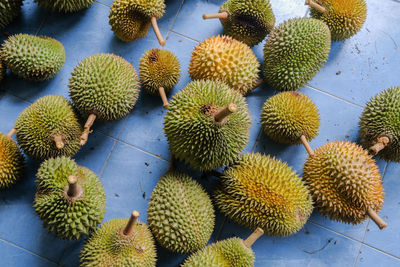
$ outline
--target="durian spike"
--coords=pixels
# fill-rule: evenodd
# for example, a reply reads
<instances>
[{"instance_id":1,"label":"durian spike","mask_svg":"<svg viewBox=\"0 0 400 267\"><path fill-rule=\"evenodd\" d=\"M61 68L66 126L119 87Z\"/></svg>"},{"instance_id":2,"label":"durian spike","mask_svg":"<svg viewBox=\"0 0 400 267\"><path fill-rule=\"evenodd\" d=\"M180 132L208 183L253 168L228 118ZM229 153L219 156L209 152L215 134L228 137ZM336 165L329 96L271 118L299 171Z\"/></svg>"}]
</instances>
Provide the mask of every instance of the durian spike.
<instances>
[{"instance_id":1,"label":"durian spike","mask_svg":"<svg viewBox=\"0 0 400 267\"><path fill-rule=\"evenodd\" d=\"M80 193L79 190L80 192L77 181L78 180L76 176L72 175L68 177L68 181L69 187L68 185L67 195L72 198L76 198Z\"/></svg>"},{"instance_id":2,"label":"durian spike","mask_svg":"<svg viewBox=\"0 0 400 267\"><path fill-rule=\"evenodd\" d=\"M164 87L160 87L159 89L159 93L161 97L163 103L163 107L166 109L168 108L169 104L165 91Z\"/></svg>"},{"instance_id":3,"label":"durian spike","mask_svg":"<svg viewBox=\"0 0 400 267\"><path fill-rule=\"evenodd\" d=\"M388 225L372 208L368 208L367 213L370 218L374 221L381 230L387 227Z\"/></svg>"},{"instance_id":4,"label":"durian spike","mask_svg":"<svg viewBox=\"0 0 400 267\"><path fill-rule=\"evenodd\" d=\"M62 135L58 134L54 134L56 135L53 135L53 139L55 143L57 148L59 149L63 149L65 145L63 141L63 139Z\"/></svg>"},{"instance_id":5,"label":"durian spike","mask_svg":"<svg viewBox=\"0 0 400 267\"><path fill-rule=\"evenodd\" d=\"M310 145L309 144L305 136L303 135L301 135L300 139L304 146L307 152L310 156L314 156L314 152Z\"/></svg>"},{"instance_id":6,"label":"durian spike","mask_svg":"<svg viewBox=\"0 0 400 267\"><path fill-rule=\"evenodd\" d=\"M90 131L90 129L92 126L96 118L96 115L94 114L90 114L84 126L84 130L80 138L80 145L82 146L86 144L87 142Z\"/></svg>"},{"instance_id":7,"label":"durian spike","mask_svg":"<svg viewBox=\"0 0 400 267\"><path fill-rule=\"evenodd\" d=\"M166 44L165 40L164 40L162 35L159 29L157 22L157 18L153 16L151 19L151 23L153 27L154 33L155 33L160 45L163 46Z\"/></svg>"},{"instance_id":8,"label":"durian spike","mask_svg":"<svg viewBox=\"0 0 400 267\"><path fill-rule=\"evenodd\" d=\"M7 136L11 138L16 132L16 130L17 129L13 128L8 132Z\"/></svg>"},{"instance_id":9,"label":"durian spike","mask_svg":"<svg viewBox=\"0 0 400 267\"><path fill-rule=\"evenodd\" d=\"M209 19L213 19L217 18L222 19L227 19L229 15L228 12L224 11L223 12L211 14L203 14L203 16L202 16L204 20Z\"/></svg>"},{"instance_id":10,"label":"durian spike","mask_svg":"<svg viewBox=\"0 0 400 267\"><path fill-rule=\"evenodd\" d=\"M257 81L252 90L253 90L260 86L264 83L263 79L261 79L257 80Z\"/></svg>"},{"instance_id":11,"label":"durian spike","mask_svg":"<svg viewBox=\"0 0 400 267\"><path fill-rule=\"evenodd\" d=\"M237 108L236 104L232 103L230 103L230 104L221 110L217 112L214 116L215 121L219 123L222 123L225 118L231 114L235 112L236 112Z\"/></svg>"},{"instance_id":12,"label":"durian spike","mask_svg":"<svg viewBox=\"0 0 400 267\"><path fill-rule=\"evenodd\" d=\"M252 245L253 245L256 240L264 234L264 231L260 228L258 227L247 239L243 241L243 242L246 247L250 249Z\"/></svg>"},{"instance_id":13,"label":"durian spike","mask_svg":"<svg viewBox=\"0 0 400 267\"><path fill-rule=\"evenodd\" d=\"M326 8L318 4L311 0L306 0L305 3L305 5L309 5L309 6L314 8L318 10L319 12L324 13L326 12Z\"/></svg>"},{"instance_id":14,"label":"durian spike","mask_svg":"<svg viewBox=\"0 0 400 267\"><path fill-rule=\"evenodd\" d=\"M135 225L137 220L140 215L140 213L138 211L134 210L131 214L131 216L126 226L123 231L123 234L126 236L128 236L132 234L134 225Z\"/></svg>"},{"instance_id":15,"label":"durian spike","mask_svg":"<svg viewBox=\"0 0 400 267\"><path fill-rule=\"evenodd\" d=\"M372 146L369 148L369 152L374 155L376 155L389 144L390 140L389 137L386 136L382 136L378 138L376 143Z\"/></svg>"}]
</instances>

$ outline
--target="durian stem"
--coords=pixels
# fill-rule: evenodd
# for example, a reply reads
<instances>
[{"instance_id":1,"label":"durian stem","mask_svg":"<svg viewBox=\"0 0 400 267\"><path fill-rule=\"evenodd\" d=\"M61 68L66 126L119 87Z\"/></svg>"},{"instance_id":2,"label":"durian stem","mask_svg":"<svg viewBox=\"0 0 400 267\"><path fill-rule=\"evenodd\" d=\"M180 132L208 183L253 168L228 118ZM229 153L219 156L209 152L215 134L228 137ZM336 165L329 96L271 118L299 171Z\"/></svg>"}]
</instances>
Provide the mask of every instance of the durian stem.
<instances>
[{"instance_id":1,"label":"durian stem","mask_svg":"<svg viewBox=\"0 0 400 267\"><path fill-rule=\"evenodd\" d=\"M251 247L259 237L261 237L264 233L264 231L260 228L258 227L247 239L243 241L244 245L248 248L252 248Z\"/></svg>"},{"instance_id":2,"label":"durian stem","mask_svg":"<svg viewBox=\"0 0 400 267\"><path fill-rule=\"evenodd\" d=\"M305 5L309 5L309 6L314 8L318 10L319 12L324 13L326 12L326 8L318 4L311 0L306 0L305 3Z\"/></svg>"},{"instance_id":3,"label":"durian stem","mask_svg":"<svg viewBox=\"0 0 400 267\"><path fill-rule=\"evenodd\" d=\"M372 146L369 148L369 152L374 155L376 155L389 144L390 140L389 137L386 136L382 136L378 138L376 143Z\"/></svg>"},{"instance_id":4,"label":"durian stem","mask_svg":"<svg viewBox=\"0 0 400 267\"><path fill-rule=\"evenodd\" d=\"M223 12L210 14L203 14L203 16L202 16L204 20L209 19L216 19L214 18L223 19L227 19L229 16L228 12L224 11Z\"/></svg>"},{"instance_id":5,"label":"durian stem","mask_svg":"<svg viewBox=\"0 0 400 267\"><path fill-rule=\"evenodd\" d=\"M254 86L252 90L253 90L260 86L264 83L263 79L259 79Z\"/></svg>"},{"instance_id":6,"label":"durian stem","mask_svg":"<svg viewBox=\"0 0 400 267\"><path fill-rule=\"evenodd\" d=\"M164 40L162 35L159 29L157 22L157 18L153 16L151 19L151 23L153 27L154 33L155 33L160 45L163 46L166 44L165 40Z\"/></svg>"},{"instance_id":7,"label":"durian stem","mask_svg":"<svg viewBox=\"0 0 400 267\"><path fill-rule=\"evenodd\" d=\"M165 91L164 87L160 87L159 89L159 93L161 97L163 103L163 107L166 109L168 108L169 104Z\"/></svg>"},{"instance_id":8,"label":"durian stem","mask_svg":"<svg viewBox=\"0 0 400 267\"><path fill-rule=\"evenodd\" d=\"M310 145L309 144L305 136L303 135L301 135L300 139L304 146L307 152L310 156L314 156L314 152Z\"/></svg>"},{"instance_id":9,"label":"durian stem","mask_svg":"<svg viewBox=\"0 0 400 267\"><path fill-rule=\"evenodd\" d=\"M72 175L68 177L68 181L69 187L68 185L67 195L72 198L76 197L79 193L79 191L77 181L77 177Z\"/></svg>"},{"instance_id":10,"label":"durian stem","mask_svg":"<svg viewBox=\"0 0 400 267\"><path fill-rule=\"evenodd\" d=\"M80 145L82 146L86 144L88 140L89 132L90 134L90 128L91 128L93 124L96 119L96 115L94 114L90 114L84 126L84 130L80 138Z\"/></svg>"},{"instance_id":11,"label":"durian stem","mask_svg":"<svg viewBox=\"0 0 400 267\"><path fill-rule=\"evenodd\" d=\"M131 216L126 226L123 231L123 234L126 236L128 236L132 234L134 225L135 225L137 220L140 215L140 213L138 211L134 210L131 214Z\"/></svg>"},{"instance_id":12,"label":"durian stem","mask_svg":"<svg viewBox=\"0 0 400 267\"><path fill-rule=\"evenodd\" d=\"M388 225L372 208L368 208L368 210L367 212L369 216L377 225L381 230L387 227Z\"/></svg>"},{"instance_id":13,"label":"durian stem","mask_svg":"<svg viewBox=\"0 0 400 267\"><path fill-rule=\"evenodd\" d=\"M214 116L215 121L219 123L222 123L227 117L228 116L233 113L236 112L237 108L236 104L232 103L231 102L228 106L217 112Z\"/></svg>"},{"instance_id":14,"label":"durian stem","mask_svg":"<svg viewBox=\"0 0 400 267\"><path fill-rule=\"evenodd\" d=\"M62 135L58 134L54 134L56 135L53 135L53 139L55 143L57 148L59 149L63 149L65 145L63 139Z\"/></svg>"},{"instance_id":15,"label":"durian stem","mask_svg":"<svg viewBox=\"0 0 400 267\"><path fill-rule=\"evenodd\" d=\"M17 129L13 128L8 132L7 136L11 138L16 132L16 130Z\"/></svg>"}]
</instances>

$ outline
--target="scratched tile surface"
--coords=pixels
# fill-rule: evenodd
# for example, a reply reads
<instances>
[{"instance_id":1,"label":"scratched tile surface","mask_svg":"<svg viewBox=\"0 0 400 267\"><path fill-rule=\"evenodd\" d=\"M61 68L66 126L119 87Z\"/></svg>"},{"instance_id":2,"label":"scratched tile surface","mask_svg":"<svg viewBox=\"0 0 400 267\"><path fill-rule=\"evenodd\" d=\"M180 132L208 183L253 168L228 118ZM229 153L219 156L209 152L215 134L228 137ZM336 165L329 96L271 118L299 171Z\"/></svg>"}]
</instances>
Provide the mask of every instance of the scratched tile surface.
<instances>
[{"instance_id":1,"label":"scratched tile surface","mask_svg":"<svg viewBox=\"0 0 400 267\"><path fill-rule=\"evenodd\" d=\"M309 84L302 89L319 107L321 118L320 135L310 143L314 148L333 140L358 141L358 119L367 100L385 88L400 85L399 67L400 63L400 15L400 2L395 0L367 0L368 16L365 26L356 36L344 42L333 42L328 62ZM170 155L167 142L163 132L163 119L165 112L160 105L160 99L141 92L139 100L133 112L120 121L109 123L97 123L87 145L74 157L78 163L91 169L98 174L105 188L107 208L105 220L127 216L133 208L142 213L141 220L146 221L147 203L160 176L168 170ZM386 198L381 214L390 226L381 232L370 220L355 226L331 221L315 211L306 225L298 234L284 238L263 236L253 247L256 255L256 266L400 266L400 196L400 164L377 161L384 180ZM0 86L0 132L6 132L11 129L19 113L37 99L48 94L56 94L68 97L68 80L75 65L84 58L95 53L115 53L125 58L137 68L141 55L148 49L160 46L151 30L146 37L131 43L120 42L113 34L107 18L112 0L99 0L89 9L73 14L56 14L39 7L31 0L26 0L20 17L4 29L3 33L12 34L21 32L54 37L64 44L67 55L66 63L60 73L52 80L41 83L30 83L17 78L9 72ZM34 181L39 162L27 159L27 177L12 189L0 192L0 266L78 266L80 250L85 240L71 242L60 240L46 230L32 208L32 203L36 189ZM181 62L182 72L180 81L169 96L181 90L191 80L187 72L193 48L201 41L210 36L224 33L218 20L202 21L201 14L217 12L222 0L166 0L167 11L159 22L161 33L168 38L165 48L174 52ZM287 162L300 174L307 155L302 146L286 146L274 143L261 130L259 118L261 108L266 99L276 93L265 85L248 94L247 100L252 118L250 140L245 150L269 154ZM307 9L301 0L270 0L278 23L293 17L307 16ZM244 238L251 232L227 219L217 211L215 230L209 242L236 236ZM173 254L158 246L158 266L177 266L188 256ZM208 177L179 163L179 168L191 174L211 193L217 181L216 177ZM258 58L262 62L264 42L252 48ZM4 40L6 35L1 33L0 42Z\"/></svg>"}]
</instances>

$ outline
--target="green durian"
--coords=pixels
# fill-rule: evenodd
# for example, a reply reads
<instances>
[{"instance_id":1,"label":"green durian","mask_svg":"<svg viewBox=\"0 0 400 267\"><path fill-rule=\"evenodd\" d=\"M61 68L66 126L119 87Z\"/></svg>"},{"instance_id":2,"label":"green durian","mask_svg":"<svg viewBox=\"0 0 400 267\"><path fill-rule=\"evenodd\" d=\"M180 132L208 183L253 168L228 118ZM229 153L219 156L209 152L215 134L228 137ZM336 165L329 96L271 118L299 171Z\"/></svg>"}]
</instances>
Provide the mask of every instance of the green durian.
<instances>
[{"instance_id":1,"label":"green durian","mask_svg":"<svg viewBox=\"0 0 400 267\"><path fill-rule=\"evenodd\" d=\"M180 72L181 72L179 60L177 58L173 53L165 49L152 49L146 51L140 59L139 74L142 87L145 90L149 93L154 95L156 94L160 94L162 98L164 103L164 107L168 107L168 101L166 97L166 93L170 92L177 83L180 77Z\"/></svg>"},{"instance_id":2,"label":"green durian","mask_svg":"<svg viewBox=\"0 0 400 267\"><path fill-rule=\"evenodd\" d=\"M349 38L359 32L366 20L367 12L367 6L364 0L318 0L314 1L306 0L306 4L311 6L310 13L311 17L324 21L328 26L331 32L331 37L333 41L341 41Z\"/></svg>"},{"instance_id":3,"label":"green durian","mask_svg":"<svg viewBox=\"0 0 400 267\"><path fill-rule=\"evenodd\" d=\"M36 180L37 190L35 197L34 204L35 211L43 222L44 227L59 237L67 240L78 239L94 230L102 222L105 211L105 194L104 189L96 174L89 169L77 165L74 160L64 157L52 158L42 163L38 171Z\"/></svg>"},{"instance_id":4,"label":"green durian","mask_svg":"<svg viewBox=\"0 0 400 267\"><path fill-rule=\"evenodd\" d=\"M138 78L135 69L129 62L122 58L113 54L96 54L82 60L75 68L69 81L69 94L74 104L81 113L85 116L89 116L87 123L85 125L85 131L81 138L81 145L85 144L92 125L95 119L103 121L112 121L121 119L129 113L135 105L140 91Z\"/></svg>"},{"instance_id":5,"label":"green durian","mask_svg":"<svg viewBox=\"0 0 400 267\"><path fill-rule=\"evenodd\" d=\"M303 134L309 142L318 135L320 123L320 117L318 111L318 109L313 101L305 95L294 91L289 92L283 92L269 98L264 104L261 115L261 122L264 132L272 139L277 142L287 144L301 144L300 138Z\"/></svg>"},{"instance_id":6,"label":"green durian","mask_svg":"<svg viewBox=\"0 0 400 267\"><path fill-rule=\"evenodd\" d=\"M260 65L254 53L249 46L228 36L212 36L194 48L189 68L189 73L192 79L197 80L202 80L200 79L220 81L224 82L233 89L245 95L255 87L258 79L259 69Z\"/></svg>"},{"instance_id":7,"label":"green durian","mask_svg":"<svg viewBox=\"0 0 400 267\"><path fill-rule=\"evenodd\" d=\"M359 146L348 141L337 141L335 142L330 142L314 150L314 154L308 157L305 163L303 171L303 178L311 193L315 202L315 206L321 214L335 220L347 223L358 224L364 221L370 212L378 212L383 204L383 191L381 177L376 163L368 153Z\"/></svg>"},{"instance_id":8,"label":"green durian","mask_svg":"<svg viewBox=\"0 0 400 267\"><path fill-rule=\"evenodd\" d=\"M26 34L15 34L17 35L10 36L3 44L0 51L0 55L5 65L16 75L24 79L32 81L43 81L53 78L62 68L65 62L66 57L64 47L60 42L52 38L44 36L37 36Z\"/></svg>"},{"instance_id":9,"label":"green durian","mask_svg":"<svg viewBox=\"0 0 400 267\"><path fill-rule=\"evenodd\" d=\"M199 183L189 176L183 173L173 171L166 174L160 179L153 192L149 204L147 213L148 213L147 219L151 230L154 236L160 245L176 253L188 253L196 251L205 246L210 238L213 231L215 218L214 211L211 201L208 195Z\"/></svg>"},{"instance_id":10,"label":"green durian","mask_svg":"<svg viewBox=\"0 0 400 267\"><path fill-rule=\"evenodd\" d=\"M251 248L252 245L263 233L262 229L258 228L245 240L235 237L220 241L210 245L195 253L185 260L181 267L205 267L203 266L212 267L254 267L255 255Z\"/></svg>"},{"instance_id":11,"label":"green durian","mask_svg":"<svg viewBox=\"0 0 400 267\"><path fill-rule=\"evenodd\" d=\"M1 0L0 3L0 28L3 28L9 24L19 15L21 11L21 7L23 3L23 0Z\"/></svg>"},{"instance_id":12,"label":"green durian","mask_svg":"<svg viewBox=\"0 0 400 267\"><path fill-rule=\"evenodd\" d=\"M282 23L271 32L264 47L264 62L262 67L264 79L270 86L277 90L284 91L293 91L298 89L307 84L317 73L327 60L329 55L331 42L329 27L322 21L310 18L295 18Z\"/></svg>"},{"instance_id":13,"label":"green durian","mask_svg":"<svg viewBox=\"0 0 400 267\"><path fill-rule=\"evenodd\" d=\"M80 150L80 136L83 129L80 123L79 118L70 102L62 96L50 95L41 98L25 109L19 116L15 125L17 139L18 143L26 154L39 160L43 160L60 156L73 156Z\"/></svg>"},{"instance_id":14,"label":"green durian","mask_svg":"<svg viewBox=\"0 0 400 267\"><path fill-rule=\"evenodd\" d=\"M151 21L161 18L164 14L166 6L164 0L114 0L110 10L109 18L109 22L115 35L121 40L127 42L133 41L146 36L152 22ZM155 25L153 21L153 27L156 26L155 31L159 27Z\"/></svg>"},{"instance_id":15,"label":"green durian","mask_svg":"<svg viewBox=\"0 0 400 267\"><path fill-rule=\"evenodd\" d=\"M370 100L365 107L360 120L360 132L361 142L364 148L369 149L371 153L385 160L400 162L400 87L396 87L385 90Z\"/></svg>"},{"instance_id":16,"label":"green durian","mask_svg":"<svg viewBox=\"0 0 400 267\"><path fill-rule=\"evenodd\" d=\"M178 159L183 160L194 168L202 170L210 170L227 165L233 162L242 149L246 146L249 138L249 130L251 125L251 121L247 104L244 97L221 82L200 80L192 82L174 96L171 101L164 119L164 128L170 147L172 154Z\"/></svg>"},{"instance_id":17,"label":"green durian","mask_svg":"<svg viewBox=\"0 0 400 267\"><path fill-rule=\"evenodd\" d=\"M0 189L4 189L10 187L22 179L24 172L24 157L20 151L16 143L8 136L0 132Z\"/></svg>"},{"instance_id":18,"label":"green durian","mask_svg":"<svg viewBox=\"0 0 400 267\"><path fill-rule=\"evenodd\" d=\"M248 153L242 155L235 163L224 171L221 177L220 184L214 192L214 199L217 206L225 215L239 224L252 229L259 227L263 229L266 234L274 236L287 236L296 233L304 226L312 212L313 208L311 196L307 188L304 183L295 171L285 163L270 157L255 153Z\"/></svg>"},{"instance_id":19,"label":"green durian","mask_svg":"<svg viewBox=\"0 0 400 267\"><path fill-rule=\"evenodd\" d=\"M155 266L156 260L156 250L154 241L150 231L145 223L138 221L139 213L134 210L130 218L114 219L109 221L104 224L93 233L87 241L81 251L81 267L121 267L125 266L136 267L151 267Z\"/></svg>"},{"instance_id":20,"label":"green durian","mask_svg":"<svg viewBox=\"0 0 400 267\"><path fill-rule=\"evenodd\" d=\"M95 1L96 0L33 0L40 6L42 6L49 9L53 11L62 12L76 12L90 7Z\"/></svg>"},{"instance_id":21,"label":"green durian","mask_svg":"<svg viewBox=\"0 0 400 267\"><path fill-rule=\"evenodd\" d=\"M219 11L219 17L221 22L227 35L248 45L253 46L263 41L274 27L275 19L269 0L228 0L222 4ZM203 18L207 19L207 14Z\"/></svg>"}]
</instances>

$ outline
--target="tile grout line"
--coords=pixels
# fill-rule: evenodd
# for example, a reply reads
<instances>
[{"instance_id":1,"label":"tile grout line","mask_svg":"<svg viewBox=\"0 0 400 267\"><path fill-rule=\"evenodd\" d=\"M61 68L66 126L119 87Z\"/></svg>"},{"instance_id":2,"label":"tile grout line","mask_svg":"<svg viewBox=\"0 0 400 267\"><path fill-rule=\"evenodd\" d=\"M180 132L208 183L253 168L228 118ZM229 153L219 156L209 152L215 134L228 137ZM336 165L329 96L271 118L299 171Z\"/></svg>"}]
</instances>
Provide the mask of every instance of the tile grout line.
<instances>
[{"instance_id":1,"label":"tile grout line","mask_svg":"<svg viewBox=\"0 0 400 267\"><path fill-rule=\"evenodd\" d=\"M1 241L9 245L19 249L35 256L45 260L52 263L56 264L58 267L58 263L48 258L38 254L21 246L14 243L5 239L1 238L0 237L0 241Z\"/></svg>"},{"instance_id":2,"label":"tile grout line","mask_svg":"<svg viewBox=\"0 0 400 267\"><path fill-rule=\"evenodd\" d=\"M171 31L172 31L174 25L178 17L183 6L185 2L185 0L182 0L182 1L179 7L177 14L175 15L174 19L169 28L167 34L165 38L167 40Z\"/></svg>"},{"instance_id":3,"label":"tile grout line","mask_svg":"<svg viewBox=\"0 0 400 267\"><path fill-rule=\"evenodd\" d=\"M332 94L328 92L317 88L310 85L306 85L306 87L308 87L313 90L317 91L331 97L336 99L347 103L360 108L364 108L364 106L354 103L348 100Z\"/></svg>"},{"instance_id":4,"label":"tile grout line","mask_svg":"<svg viewBox=\"0 0 400 267\"><path fill-rule=\"evenodd\" d=\"M310 223L314 224L314 225L329 231L345 238L361 244L362 243L361 241L354 238L346 235L323 225L312 220L309 220Z\"/></svg>"},{"instance_id":5,"label":"tile grout line","mask_svg":"<svg viewBox=\"0 0 400 267\"><path fill-rule=\"evenodd\" d=\"M199 43L201 42L195 39L185 35L177 32L173 30L170 31L170 32L182 37L186 39L194 42L198 44Z\"/></svg>"}]
</instances>

